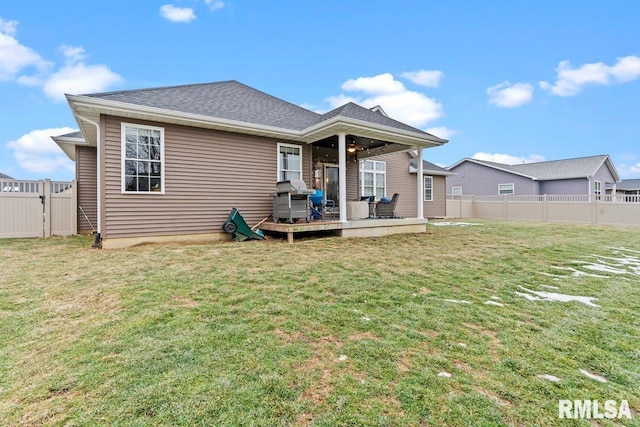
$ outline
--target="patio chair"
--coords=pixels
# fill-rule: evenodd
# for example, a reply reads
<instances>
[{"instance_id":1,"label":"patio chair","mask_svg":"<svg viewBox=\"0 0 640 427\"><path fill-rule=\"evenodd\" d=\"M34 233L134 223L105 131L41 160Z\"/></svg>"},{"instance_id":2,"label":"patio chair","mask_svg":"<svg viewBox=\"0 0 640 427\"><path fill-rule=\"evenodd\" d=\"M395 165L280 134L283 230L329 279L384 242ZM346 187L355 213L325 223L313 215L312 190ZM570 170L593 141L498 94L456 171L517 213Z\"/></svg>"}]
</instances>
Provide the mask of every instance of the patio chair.
<instances>
[{"instance_id":1,"label":"patio chair","mask_svg":"<svg viewBox=\"0 0 640 427\"><path fill-rule=\"evenodd\" d=\"M390 201L385 201L381 200L377 202L375 211L376 217L381 218L396 218L395 211L396 205L399 197L399 193L395 193Z\"/></svg>"}]
</instances>

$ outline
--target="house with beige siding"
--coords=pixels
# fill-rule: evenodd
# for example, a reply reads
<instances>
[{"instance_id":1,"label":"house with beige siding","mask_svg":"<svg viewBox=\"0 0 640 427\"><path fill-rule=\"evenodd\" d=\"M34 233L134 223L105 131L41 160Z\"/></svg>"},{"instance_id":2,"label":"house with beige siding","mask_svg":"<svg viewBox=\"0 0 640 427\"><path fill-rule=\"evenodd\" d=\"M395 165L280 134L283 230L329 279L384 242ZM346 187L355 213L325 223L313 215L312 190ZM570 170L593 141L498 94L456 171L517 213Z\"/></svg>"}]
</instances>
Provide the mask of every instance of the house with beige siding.
<instances>
[{"instance_id":1,"label":"house with beige siding","mask_svg":"<svg viewBox=\"0 0 640 427\"><path fill-rule=\"evenodd\" d=\"M605 188L614 188L620 179L617 171L608 155L599 155L586 157L511 165L469 158L463 159L448 168L449 171L457 173L447 180L447 193L455 196L464 195L486 196L497 195L605 195Z\"/></svg>"},{"instance_id":2,"label":"house with beige siding","mask_svg":"<svg viewBox=\"0 0 640 427\"><path fill-rule=\"evenodd\" d=\"M272 196L278 181L301 178L309 188L321 188L335 199L339 208L335 223L343 235L357 235L355 223L347 218L347 203L364 195L391 196L395 191L400 194L398 215L405 216L405 223L368 222L368 226L388 229L395 224L405 231L424 230L426 208L422 149L443 145L447 141L388 117L381 108L371 109L348 103L325 114L319 114L234 81L80 95L66 95L80 131L52 138L76 163L76 172L78 203L100 235L104 247L115 247L149 241L206 239L223 237L221 227L233 207L237 207L249 224L256 223L273 211ZM410 152L414 152L418 167L411 186L402 184L399 175L409 176ZM79 221L81 231L91 228L83 215Z\"/></svg>"}]
</instances>

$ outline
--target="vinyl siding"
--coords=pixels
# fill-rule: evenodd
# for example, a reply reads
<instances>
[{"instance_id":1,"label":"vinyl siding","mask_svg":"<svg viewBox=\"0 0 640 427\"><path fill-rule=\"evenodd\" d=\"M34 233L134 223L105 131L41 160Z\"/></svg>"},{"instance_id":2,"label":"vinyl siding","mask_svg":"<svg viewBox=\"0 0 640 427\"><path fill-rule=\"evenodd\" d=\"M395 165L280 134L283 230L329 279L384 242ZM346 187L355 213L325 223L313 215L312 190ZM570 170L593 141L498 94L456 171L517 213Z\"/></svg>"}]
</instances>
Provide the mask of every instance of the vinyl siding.
<instances>
[{"instance_id":1,"label":"vinyl siding","mask_svg":"<svg viewBox=\"0 0 640 427\"><path fill-rule=\"evenodd\" d=\"M97 229L97 151L95 147L90 147L76 146L76 176L77 196L78 206L83 209L91 224L86 219L79 208L77 213L78 217L77 221L79 234L87 234L93 231L92 226Z\"/></svg>"},{"instance_id":2,"label":"vinyl siding","mask_svg":"<svg viewBox=\"0 0 640 427\"><path fill-rule=\"evenodd\" d=\"M429 173L425 173L424 176L433 176L433 201L424 201L423 214L425 218L431 218L444 217L446 214L446 176L429 175ZM415 179L415 173L410 176Z\"/></svg>"},{"instance_id":3,"label":"vinyl siding","mask_svg":"<svg viewBox=\"0 0 640 427\"><path fill-rule=\"evenodd\" d=\"M411 157L405 152L399 152L391 154L371 158L371 160L386 161L386 196L390 198L397 192L399 196L395 211L397 216L408 217L417 217L417 188L416 175L409 173L409 162Z\"/></svg>"},{"instance_id":4,"label":"vinyl siding","mask_svg":"<svg viewBox=\"0 0 640 427\"><path fill-rule=\"evenodd\" d=\"M164 235L210 233L221 231L221 227L233 207L237 207L248 224L254 224L272 213L272 197L277 181L277 142L283 142L302 146L303 178L310 188L311 154L310 146L288 141L188 127L105 116L104 121L105 190L104 199L104 238L115 238ZM163 127L165 131L165 177L165 193L121 194L121 125L123 121L129 123Z\"/></svg>"},{"instance_id":5,"label":"vinyl siding","mask_svg":"<svg viewBox=\"0 0 640 427\"><path fill-rule=\"evenodd\" d=\"M584 178L568 179L564 180L544 181L540 182L540 194L555 195L585 195L589 194L589 181L586 177ZM604 190L604 182L602 187Z\"/></svg>"}]
</instances>

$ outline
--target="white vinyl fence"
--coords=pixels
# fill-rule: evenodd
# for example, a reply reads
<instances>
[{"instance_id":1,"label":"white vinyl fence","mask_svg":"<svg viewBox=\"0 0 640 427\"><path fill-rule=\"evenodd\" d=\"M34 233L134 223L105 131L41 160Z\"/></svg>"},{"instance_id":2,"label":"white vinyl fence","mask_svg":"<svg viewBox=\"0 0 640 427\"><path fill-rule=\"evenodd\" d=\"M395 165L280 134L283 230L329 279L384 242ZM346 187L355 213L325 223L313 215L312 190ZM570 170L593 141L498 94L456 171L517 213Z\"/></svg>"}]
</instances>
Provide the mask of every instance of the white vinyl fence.
<instances>
[{"instance_id":1,"label":"white vinyl fence","mask_svg":"<svg viewBox=\"0 0 640 427\"><path fill-rule=\"evenodd\" d=\"M563 222L589 224L640 226L640 196L636 195L592 196L572 195L508 196L459 196L447 195L446 217L457 218L497 219L514 220L529 220L545 222Z\"/></svg>"},{"instance_id":2,"label":"white vinyl fence","mask_svg":"<svg viewBox=\"0 0 640 427\"><path fill-rule=\"evenodd\" d=\"M56 182L48 180L36 181L0 180L0 238L47 237L54 235L71 235L77 233L77 203L75 191L75 182Z\"/></svg>"}]
</instances>

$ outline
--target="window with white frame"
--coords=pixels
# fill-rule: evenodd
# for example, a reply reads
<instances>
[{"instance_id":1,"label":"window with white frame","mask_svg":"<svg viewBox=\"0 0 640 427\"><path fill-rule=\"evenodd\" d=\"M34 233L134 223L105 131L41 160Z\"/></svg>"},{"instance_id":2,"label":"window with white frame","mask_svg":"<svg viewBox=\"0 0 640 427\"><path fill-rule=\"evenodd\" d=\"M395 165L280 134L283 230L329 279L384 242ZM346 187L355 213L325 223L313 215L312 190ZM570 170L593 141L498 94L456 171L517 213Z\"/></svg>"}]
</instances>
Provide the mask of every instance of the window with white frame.
<instances>
[{"instance_id":1,"label":"window with white frame","mask_svg":"<svg viewBox=\"0 0 640 427\"><path fill-rule=\"evenodd\" d=\"M376 199L380 199L386 195L386 162L382 161L365 160L360 162L360 174L361 196L375 196Z\"/></svg>"},{"instance_id":2,"label":"window with white frame","mask_svg":"<svg viewBox=\"0 0 640 427\"><path fill-rule=\"evenodd\" d=\"M122 147L122 192L129 193L164 193L164 128L136 124L122 123L121 129Z\"/></svg>"},{"instance_id":3,"label":"window with white frame","mask_svg":"<svg viewBox=\"0 0 640 427\"><path fill-rule=\"evenodd\" d=\"M452 195L455 196L461 196L462 194L462 187L452 187Z\"/></svg>"},{"instance_id":4,"label":"window with white frame","mask_svg":"<svg viewBox=\"0 0 640 427\"><path fill-rule=\"evenodd\" d=\"M433 201L433 177L431 176L424 176L424 201Z\"/></svg>"},{"instance_id":5,"label":"window with white frame","mask_svg":"<svg viewBox=\"0 0 640 427\"><path fill-rule=\"evenodd\" d=\"M501 195L513 195L515 192L513 183L509 183L511 184L499 184L498 189L498 194Z\"/></svg>"},{"instance_id":6,"label":"window with white frame","mask_svg":"<svg viewBox=\"0 0 640 427\"><path fill-rule=\"evenodd\" d=\"M277 147L278 149L278 181L283 181L295 179L300 180L302 179L302 153L301 146L282 143L279 143Z\"/></svg>"},{"instance_id":7,"label":"window with white frame","mask_svg":"<svg viewBox=\"0 0 640 427\"><path fill-rule=\"evenodd\" d=\"M594 194L598 200L599 198L600 200L601 192L601 181L594 181Z\"/></svg>"}]
</instances>

